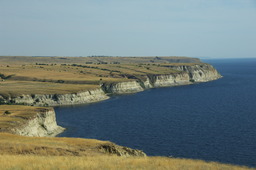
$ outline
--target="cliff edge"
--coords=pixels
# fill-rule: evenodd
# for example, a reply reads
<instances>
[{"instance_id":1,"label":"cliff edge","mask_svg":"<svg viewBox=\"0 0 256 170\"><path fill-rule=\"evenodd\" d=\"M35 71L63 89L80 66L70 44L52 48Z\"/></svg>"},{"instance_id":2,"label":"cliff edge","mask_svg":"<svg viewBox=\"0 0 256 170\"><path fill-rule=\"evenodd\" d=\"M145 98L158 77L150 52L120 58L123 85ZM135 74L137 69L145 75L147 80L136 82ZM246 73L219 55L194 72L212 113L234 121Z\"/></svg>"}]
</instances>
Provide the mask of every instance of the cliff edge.
<instances>
[{"instance_id":1,"label":"cliff edge","mask_svg":"<svg viewBox=\"0 0 256 170\"><path fill-rule=\"evenodd\" d=\"M27 106L7 105L0 105L0 132L7 132L24 136L34 136L38 137L49 136L55 136L60 133L64 131L64 128L61 127L57 125L55 114L53 108L31 107Z\"/></svg>"},{"instance_id":2,"label":"cliff edge","mask_svg":"<svg viewBox=\"0 0 256 170\"><path fill-rule=\"evenodd\" d=\"M109 95L118 94L134 93L139 92L151 88L165 87L194 84L202 82L206 82L218 79L222 77L214 67L209 64L203 63L194 63L196 64L172 65L162 65L161 69L165 68L172 73L164 74L157 74L157 70L152 73L139 73L139 72L134 75L120 75L128 78L124 81L106 82L101 82L98 88L82 91L74 93L62 94L24 94L16 96L6 96L0 95L0 103L5 104L19 104L37 106L55 106L66 105L85 104L105 100L109 98Z\"/></svg>"}]
</instances>

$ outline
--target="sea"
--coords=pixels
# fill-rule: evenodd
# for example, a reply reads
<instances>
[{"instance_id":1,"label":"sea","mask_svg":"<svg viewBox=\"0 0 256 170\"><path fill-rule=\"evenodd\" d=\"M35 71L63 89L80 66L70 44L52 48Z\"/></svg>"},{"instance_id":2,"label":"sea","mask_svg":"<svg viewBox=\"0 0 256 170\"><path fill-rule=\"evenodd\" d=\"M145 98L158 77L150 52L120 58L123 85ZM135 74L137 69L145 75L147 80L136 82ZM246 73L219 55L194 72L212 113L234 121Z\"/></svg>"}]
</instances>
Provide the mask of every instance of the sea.
<instances>
[{"instance_id":1,"label":"sea","mask_svg":"<svg viewBox=\"0 0 256 170\"><path fill-rule=\"evenodd\" d=\"M111 96L111 99L96 103L84 105L55 107L58 125L68 128L65 132L59 135L59 137L70 137L89 138L110 141L120 145L142 150L149 156L163 156L179 158L201 159L207 161L214 161L238 165L243 165L251 167L256 167L256 58L246 59L211 59L202 61L212 64L220 73L224 77L219 80L203 83L173 87L149 89L135 94Z\"/></svg>"}]
</instances>

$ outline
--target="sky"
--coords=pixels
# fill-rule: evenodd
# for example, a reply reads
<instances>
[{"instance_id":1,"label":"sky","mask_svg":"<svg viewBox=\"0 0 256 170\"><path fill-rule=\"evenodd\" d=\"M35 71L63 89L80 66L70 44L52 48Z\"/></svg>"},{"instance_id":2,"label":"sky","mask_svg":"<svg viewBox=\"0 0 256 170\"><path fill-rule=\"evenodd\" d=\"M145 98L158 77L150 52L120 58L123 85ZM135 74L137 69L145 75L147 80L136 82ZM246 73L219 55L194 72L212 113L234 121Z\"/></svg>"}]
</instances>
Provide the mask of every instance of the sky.
<instances>
[{"instance_id":1,"label":"sky","mask_svg":"<svg viewBox=\"0 0 256 170\"><path fill-rule=\"evenodd\" d=\"M256 57L256 0L71 0L0 0L0 55L53 56L89 56L93 55L120 56L182 56L208 58L247 58Z\"/></svg>"}]
</instances>

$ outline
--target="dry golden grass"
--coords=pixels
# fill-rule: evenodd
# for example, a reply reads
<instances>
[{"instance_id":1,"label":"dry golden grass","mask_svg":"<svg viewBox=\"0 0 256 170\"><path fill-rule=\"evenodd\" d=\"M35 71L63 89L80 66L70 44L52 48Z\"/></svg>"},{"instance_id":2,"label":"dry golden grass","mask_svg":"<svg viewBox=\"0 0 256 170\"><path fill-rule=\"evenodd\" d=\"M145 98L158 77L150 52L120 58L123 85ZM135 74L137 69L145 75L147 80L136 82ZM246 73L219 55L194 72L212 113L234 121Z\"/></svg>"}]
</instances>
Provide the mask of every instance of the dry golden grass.
<instances>
[{"instance_id":1,"label":"dry golden grass","mask_svg":"<svg viewBox=\"0 0 256 170\"><path fill-rule=\"evenodd\" d=\"M24 66L20 65L10 65L10 67L2 66L0 68L0 73L6 75L6 76L11 75L12 75L12 79L25 80L30 80L51 81L55 81L59 80L70 81L85 81L90 82L99 81L99 77L100 75L104 77L105 75L105 81L116 81L116 79L111 77L106 77L109 76L110 71L106 71L95 68L86 68L74 66L48 65L39 66L37 65L28 65Z\"/></svg>"},{"instance_id":2,"label":"dry golden grass","mask_svg":"<svg viewBox=\"0 0 256 170\"><path fill-rule=\"evenodd\" d=\"M0 73L6 76L12 75L12 79L22 80L53 81L61 80L68 81L72 81L91 82L95 83L95 81L99 81L100 78L102 78L106 81L125 81L125 78L123 78L123 74L130 74L136 76L136 75L159 74L169 74L179 72L170 68L164 67L162 66L173 65L192 65L192 63L186 63L184 64L178 63L174 64L102 64L100 65L90 64L78 66L71 66L65 65L67 66L55 65L57 66L45 65L41 66L35 65L28 65L24 66L20 65L12 65L9 67L4 66L0 66ZM113 74L117 75L118 77L113 77Z\"/></svg>"},{"instance_id":3,"label":"dry golden grass","mask_svg":"<svg viewBox=\"0 0 256 170\"><path fill-rule=\"evenodd\" d=\"M166 67L161 67L164 65L160 64L159 65L153 64L121 64L115 65L117 64L113 64L111 65L100 65L97 67L101 68L110 69L110 68L115 71L119 71L120 73L118 74L123 74L138 75L156 74L168 74L175 73L179 72L179 71L171 69ZM117 72L112 72L115 73Z\"/></svg>"},{"instance_id":4,"label":"dry golden grass","mask_svg":"<svg viewBox=\"0 0 256 170\"><path fill-rule=\"evenodd\" d=\"M248 169L250 168L223 164L212 162L207 162L199 160L179 159L163 157L120 157L107 154L101 151L99 147L103 145L111 145L110 142L91 139L67 138L35 137L26 137L4 133L0 133L0 169L73 169L153 169L172 169L177 170L181 169L202 170L217 170L215 169L238 170Z\"/></svg>"},{"instance_id":5,"label":"dry golden grass","mask_svg":"<svg viewBox=\"0 0 256 170\"><path fill-rule=\"evenodd\" d=\"M114 169L121 170L132 170L130 169L149 170L167 169L176 170L245 170L250 168L221 164L213 162L208 163L203 161L198 160L178 159L169 158L161 157L153 157L137 158L131 157L127 158L114 156L95 156L85 157L63 156L56 156L52 157L46 156L34 156L26 155L22 156L2 155L0 158L0 169L12 169L29 170L40 169L44 170L55 169L67 170L68 169L105 169L110 170Z\"/></svg>"},{"instance_id":6,"label":"dry golden grass","mask_svg":"<svg viewBox=\"0 0 256 170\"><path fill-rule=\"evenodd\" d=\"M103 145L109 145L113 143L106 141L102 141L91 139L69 138L47 137L29 137L21 136L5 133L0 133L0 151L1 149L0 155L20 155L55 156L90 156L101 155L105 153L98 148Z\"/></svg>"},{"instance_id":7,"label":"dry golden grass","mask_svg":"<svg viewBox=\"0 0 256 170\"><path fill-rule=\"evenodd\" d=\"M31 63L27 62L27 64L19 65L15 59L12 64L6 65L0 65L0 74L4 81L0 81L0 95L7 97L15 97L24 94L58 94L75 93L92 89L99 88L99 83L110 83L117 82L132 81L135 76L138 79L145 79L146 75L151 74L170 74L180 72L165 66L172 65L183 65L185 63L167 64L98 64L85 64L81 65L79 64L75 65L71 64L57 64L38 65ZM58 60L55 58L51 58L46 61L53 61ZM140 59L131 58L131 61ZM188 63L184 65L190 65L195 63ZM9 64L12 60L8 60Z\"/></svg>"},{"instance_id":8,"label":"dry golden grass","mask_svg":"<svg viewBox=\"0 0 256 170\"><path fill-rule=\"evenodd\" d=\"M71 84L55 83L45 82L25 81L17 81L7 80L9 81L0 82L0 93L2 96L9 97L14 97L19 96L23 94L65 94L74 93L82 91L94 89L99 88L99 85L89 84Z\"/></svg>"}]
</instances>

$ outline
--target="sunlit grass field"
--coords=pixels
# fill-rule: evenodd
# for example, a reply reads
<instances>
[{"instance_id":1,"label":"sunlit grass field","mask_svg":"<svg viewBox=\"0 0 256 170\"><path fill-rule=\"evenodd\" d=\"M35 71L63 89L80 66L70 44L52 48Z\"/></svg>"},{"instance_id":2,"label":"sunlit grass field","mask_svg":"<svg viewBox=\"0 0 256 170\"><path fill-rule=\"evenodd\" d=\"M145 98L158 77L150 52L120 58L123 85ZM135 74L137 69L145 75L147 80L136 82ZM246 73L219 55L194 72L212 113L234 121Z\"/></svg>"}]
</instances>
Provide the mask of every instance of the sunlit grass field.
<instances>
[{"instance_id":1,"label":"sunlit grass field","mask_svg":"<svg viewBox=\"0 0 256 170\"><path fill-rule=\"evenodd\" d=\"M50 170L57 169L61 170L76 169L95 169L99 170L104 169L109 170L129 170L133 169L144 170L191 170L245 170L250 168L221 164L213 162L206 162L198 160L178 159L162 157L147 157L143 158L131 157L127 158L123 157L111 156L95 156L85 157L63 156L56 156L52 157L46 156L36 156L26 155L22 156L18 155L0 155L0 169L11 169L32 170L36 169L45 170Z\"/></svg>"},{"instance_id":2,"label":"sunlit grass field","mask_svg":"<svg viewBox=\"0 0 256 170\"><path fill-rule=\"evenodd\" d=\"M46 82L26 81L19 81L15 80L15 81L10 80L8 81L0 82L0 93L2 96L9 97L9 96L14 97L19 96L23 94L65 94L74 93L82 91L94 89L99 88L99 85L91 84L68 84L56 83Z\"/></svg>"},{"instance_id":3,"label":"sunlit grass field","mask_svg":"<svg viewBox=\"0 0 256 170\"><path fill-rule=\"evenodd\" d=\"M184 170L182 169L195 170L239 170L248 169L250 168L211 162L207 162L199 160L180 159L164 157L123 157L111 155L107 153L104 153L99 150L99 146L109 144L111 142L91 139L67 138L36 137L26 137L8 134L4 133L0 133L0 169L43 169L107 169L143 169L148 170L165 169Z\"/></svg>"},{"instance_id":4,"label":"sunlit grass field","mask_svg":"<svg viewBox=\"0 0 256 170\"><path fill-rule=\"evenodd\" d=\"M105 153L98 148L102 145L107 145L112 143L110 142L91 139L71 138L44 137L31 137L21 136L5 133L0 133L0 148L1 152L0 154L5 155L21 155L54 156L89 156L102 155Z\"/></svg>"}]
</instances>

